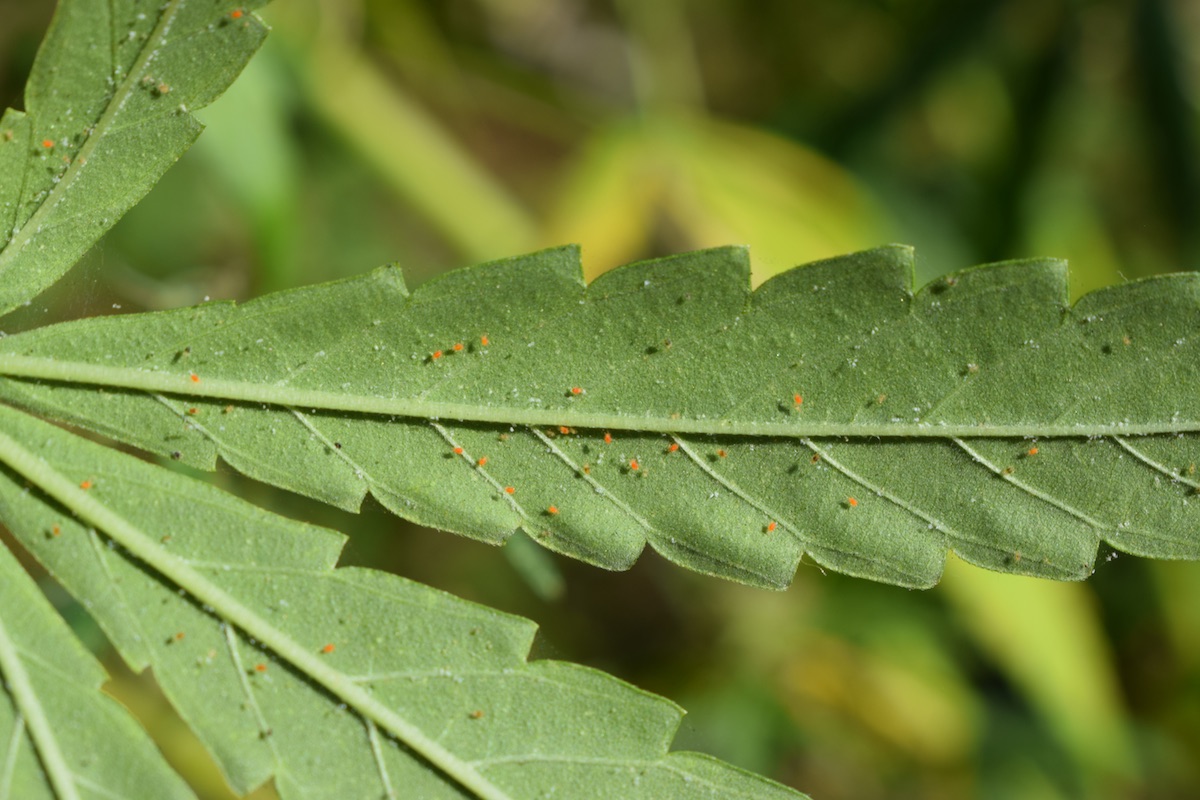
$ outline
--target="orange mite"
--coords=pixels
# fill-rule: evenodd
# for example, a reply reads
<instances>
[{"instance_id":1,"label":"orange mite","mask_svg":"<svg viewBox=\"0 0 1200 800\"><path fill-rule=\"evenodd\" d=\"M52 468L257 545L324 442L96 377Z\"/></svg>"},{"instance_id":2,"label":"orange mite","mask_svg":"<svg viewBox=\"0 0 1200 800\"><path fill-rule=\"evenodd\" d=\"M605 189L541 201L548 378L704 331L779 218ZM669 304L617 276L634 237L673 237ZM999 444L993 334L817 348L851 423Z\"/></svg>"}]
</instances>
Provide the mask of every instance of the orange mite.
<instances>
[{"instance_id":1,"label":"orange mite","mask_svg":"<svg viewBox=\"0 0 1200 800\"><path fill-rule=\"evenodd\" d=\"M1027 452L1027 456L1035 456L1039 453L1039 449L1036 447L1031 447Z\"/></svg>"},{"instance_id":2,"label":"orange mite","mask_svg":"<svg viewBox=\"0 0 1200 800\"><path fill-rule=\"evenodd\" d=\"M331 643L326 643L321 649L321 653L328 654L334 652L335 648L335 645Z\"/></svg>"},{"instance_id":3,"label":"orange mite","mask_svg":"<svg viewBox=\"0 0 1200 800\"><path fill-rule=\"evenodd\" d=\"M679 447L678 443L672 442L668 447L668 452L674 452L678 451Z\"/></svg>"},{"instance_id":4,"label":"orange mite","mask_svg":"<svg viewBox=\"0 0 1200 800\"><path fill-rule=\"evenodd\" d=\"M468 715L473 719L480 719L484 716L484 712L481 710L474 710Z\"/></svg>"},{"instance_id":5,"label":"orange mite","mask_svg":"<svg viewBox=\"0 0 1200 800\"><path fill-rule=\"evenodd\" d=\"M719 449L716 453L718 457L723 458L727 457L727 452L723 449Z\"/></svg>"},{"instance_id":6,"label":"orange mite","mask_svg":"<svg viewBox=\"0 0 1200 800\"><path fill-rule=\"evenodd\" d=\"M766 527L767 532L771 532L775 530L777 526L776 521L770 521Z\"/></svg>"},{"instance_id":7,"label":"orange mite","mask_svg":"<svg viewBox=\"0 0 1200 800\"><path fill-rule=\"evenodd\" d=\"M52 535L56 537L61 535L61 529L59 525L56 524L52 526L51 531Z\"/></svg>"},{"instance_id":8,"label":"orange mite","mask_svg":"<svg viewBox=\"0 0 1200 800\"><path fill-rule=\"evenodd\" d=\"M847 502L848 506L852 508L857 507L858 501L853 497L848 497Z\"/></svg>"},{"instance_id":9,"label":"orange mite","mask_svg":"<svg viewBox=\"0 0 1200 800\"><path fill-rule=\"evenodd\" d=\"M431 354L431 358L434 360L440 359L443 354L441 350L436 350Z\"/></svg>"},{"instance_id":10,"label":"orange mite","mask_svg":"<svg viewBox=\"0 0 1200 800\"><path fill-rule=\"evenodd\" d=\"M814 454L811 459L811 463L815 464L819 462L820 460L820 455L818 454Z\"/></svg>"},{"instance_id":11,"label":"orange mite","mask_svg":"<svg viewBox=\"0 0 1200 800\"><path fill-rule=\"evenodd\" d=\"M235 20L240 19L243 15L245 13L241 10L235 10L230 13L231 18Z\"/></svg>"},{"instance_id":12,"label":"orange mite","mask_svg":"<svg viewBox=\"0 0 1200 800\"><path fill-rule=\"evenodd\" d=\"M485 335L480 337L481 345L486 347L491 343L488 336Z\"/></svg>"},{"instance_id":13,"label":"orange mite","mask_svg":"<svg viewBox=\"0 0 1200 800\"><path fill-rule=\"evenodd\" d=\"M454 454L458 455L462 455L464 451L462 447L460 446L456 446L453 450Z\"/></svg>"},{"instance_id":14,"label":"orange mite","mask_svg":"<svg viewBox=\"0 0 1200 800\"><path fill-rule=\"evenodd\" d=\"M566 426L560 426L559 431L562 435L566 435L570 433L570 428Z\"/></svg>"},{"instance_id":15,"label":"orange mite","mask_svg":"<svg viewBox=\"0 0 1200 800\"><path fill-rule=\"evenodd\" d=\"M582 394L584 390L580 387L572 387L570 391L572 395L576 395L577 396Z\"/></svg>"},{"instance_id":16,"label":"orange mite","mask_svg":"<svg viewBox=\"0 0 1200 800\"><path fill-rule=\"evenodd\" d=\"M464 349L464 345L461 343L457 343L453 345L453 350L456 352L460 352Z\"/></svg>"},{"instance_id":17,"label":"orange mite","mask_svg":"<svg viewBox=\"0 0 1200 800\"><path fill-rule=\"evenodd\" d=\"M556 505L551 505L546 509L546 513L550 515L556 515L560 512Z\"/></svg>"},{"instance_id":18,"label":"orange mite","mask_svg":"<svg viewBox=\"0 0 1200 800\"><path fill-rule=\"evenodd\" d=\"M613 440L610 433L606 432L604 435L604 442L607 444L611 444Z\"/></svg>"},{"instance_id":19,"label":"orange mite","mask_svg":"<svg viewBox=\"0 0 1200 800\"><path fill-rule=\"evenodd\" d=\"M80 483L80 488L86 491L91 489L94 485L91 480L85 480Z\"/></svg>"},{"instance_id":20,"label":"orange mite","mask_svg":"<svg viewBox=\"0 0 1200 800\"><path fill-rule=\"evenodd\" d=\"M181 631L176 633L173 637L175 641L182 641L185 637L185 633Z\"/></svg>"},{"instance_id":21,"label":"orange mite","mask_svg":"<svg viewBox=\"0 0 1200 800\"><path fill-rule=\"evenodd\" d=\"M630 464L630 469L635 471L639 469L639 464L637 459L631 459Z\"/></svg>"},{"instance_id":22,"label":"orange mite","mask_svg":"<svg viewBox=\"0 0 1200 800\"><path fill-rule=\"evenodd\" d=\"M198 383L201 381L200 380L199 376L194 373L190 373L189 378L190 376L190 380L194 383Z\"/></svg>"},{"instance_id":23,"label":"orange mite","mask_svg":"<svg viewBox=\"0 0 1200 800\"><path fill-rule=\"evenodd\" d=\"M504 490L507 494L511 495L515 493L515 488L511 486L506 486Z\"/></svg>"},{"instance_id":24,"label":"orange mite","mask_svg":"<svg viewBox=\"0 0 1200 800\"><path fill-rule=\"evenodd\" d=\"M198 415L199 409L195 407L192 407L187 410L187 414L193 416Z\"/></svg>"},{"instance_id":25,"label":"orange mite","mask_svg":"<svg viewBox=\"0 0 1200 800\"><path fill-rule=\"evenodd\" d=\"M487 456L481 456L477 461L477 466L481 467L487 464L488 460Z\"/></svg>"},{"instance_id":26,"label":"orange mite","mask_svg":"<svg viewBox=\"0 0 1200 800\"><path fill-rule=\"evenodd\" d=\"M256 664L254 668L256 672L261 673L265 673L267 670L267 665L264 663Z\"/></svg>"},{"instance_id":27,"label":"orange mite","mask_svg":"<svg viewBox=\"0 0 1200 800\"><path fill-rule=\"evenodd\" d=\"M48 149L54 146L53 140L49 139L44 139L42 142L43 147Z\"/></svg>"},{"instance_id":28,"label":"orange mite","mask_svg":"<svg viewBox=\"0 0 1200 800\"><path fill-rule=\"evenodd\" d=\"M793 398L794 402L794 405L798 407L802 405L803 399L800 394L794 394Z\"/></svg>"}]
</instances>

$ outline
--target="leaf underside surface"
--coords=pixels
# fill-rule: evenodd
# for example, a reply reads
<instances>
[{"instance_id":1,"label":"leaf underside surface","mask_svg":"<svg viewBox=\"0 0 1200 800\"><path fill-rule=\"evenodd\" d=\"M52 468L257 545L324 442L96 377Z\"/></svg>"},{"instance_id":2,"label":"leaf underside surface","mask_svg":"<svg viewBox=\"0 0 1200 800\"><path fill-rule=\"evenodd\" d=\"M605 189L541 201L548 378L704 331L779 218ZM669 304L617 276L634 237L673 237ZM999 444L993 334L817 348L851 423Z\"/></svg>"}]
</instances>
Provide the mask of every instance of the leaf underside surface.
<instances>
[{"instance_id":1,"label":"leaf underside surface","mask_svg":"<svg viewBox=\"0 0 1200 800\"><path fill-rule=\"evenodd\" d=\"M459 270L409 293L397 269L384 268L359 278L271 295L239 306L223 301L167 312L97 318L47 327L0 340L0 399L207 470L220 458L250 477L353 510L369 491L387 508L414 521L498 543L519 528L545 546L610 569L628 568L646 544L683 566L750 584L783 588L804 557L837 571L911 587L935 584L948 549L986 568L1063 579L1089 575L1101 541L1123 552L1162 558L1200 557L1200 352L1200 275L1166 276L1095 292L1069 306L1064 264L1048 260L1008 262L957 272L913 293L911 250L890 246L796 268L750 291L746 250L726 248L629 265L583 285L577 248L562 248Z\"/></svg>"},{"instance_id":2,"label":"leaf underside surface","mask_svg":"<svg viewBox=\"0 0 1200 800\"><path fill-rule=\"evenodd\" d=\"M0 450L7 465L0 474L0 516L19 541L86 605L120 653L135 671L151 667L164 693L217 759L234 789L245 793L272 777L282 798L458 797L701 798L786 798L798 793L699 754L667 752L682 713L675 705L594 670L558 661L526 661L534 625L380 571L334 567L344 538L333 532L281 518L198 481L113 450L11 409L0 407ZM50 664L28 651L25 671L47 686L76 680L57 659ZM7 658L13 649L7 613L0 628L0 671L10 688L14 685ZM60 707L95 689L95 677L74 690L50 695ZM20 715L0 706L11 730L21 733ZM139 789L102 796L152 796ZM11 586L0 583L6 610ZM32 694L10 691L10 702ZM10 562L0 547L0 571ZM33 620L20 620L26 635Z\"/></svg>"},{"instance_id":3,"label":"leaf underside surface","mask_svg":"<svg viewBox=\"0 0 1200 800\"><path fill-rule=\"evenodd\" d=\"M24 111L7 110L0 122L0 314L29 302L74 266L87 249L156 183L165 171L186 151L203 127L189 112L208 104L228 87L266 36L266 27L249 10L265 2L216 3L209 0L172 0L159 4L122 0L102 2L68 0L60 3L27 82Z\"/></svg>"},{"instance_id":4,"label":"leaf underside surface","mask_svg":"<svg viewBox=\"0 0 1200 800\"><path fill-rule=\"evenodd\" d=\"M146 734L123 708L99 691L106 674L71 631L10 552L0 546L0 608L5 612L0 619L0 672L7 692L0 695L0 797L28 800L79 797L149 797L175 800L195 797L182 780L163 763Z\"/></svg>"}]
</instances>

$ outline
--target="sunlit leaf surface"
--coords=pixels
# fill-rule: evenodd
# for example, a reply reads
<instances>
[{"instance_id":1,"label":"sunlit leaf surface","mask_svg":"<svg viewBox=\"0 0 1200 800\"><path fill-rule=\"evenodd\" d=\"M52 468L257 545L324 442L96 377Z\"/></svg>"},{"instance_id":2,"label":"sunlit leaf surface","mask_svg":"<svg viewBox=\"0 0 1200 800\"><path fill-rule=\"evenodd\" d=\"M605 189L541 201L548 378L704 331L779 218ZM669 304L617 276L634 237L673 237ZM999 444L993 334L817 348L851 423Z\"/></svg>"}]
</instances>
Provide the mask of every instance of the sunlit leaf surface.
<instances>
[{"instance_id":1,"label":"sunlit leaf surface","mask_svg":"<svg viewBox=\"0 0 1200 800\"><path fill-rule=\"evenodd\" d=\"M248 9L261 6L265 0L236 5L202 0L174 0L161 4L68 0L60 3L26 87L24 112L8 110L0 121L0 314L31 300L63 275L117 220L149 190L200 134L201 125L189 112L206 105L227 88L264 39L266 28Z\"/></svg>"},{"instance_id":2,"label":"sunlit leaf surface","mask_svg":"<svg viewBox=\"0 0 1200 800\"><path fill-rule=\"evenodd\" d=\"M667 752L683 712L674 705L597 671L568 663L525 660L535 631L533 624L376 570L334 567L344 538L330 531L284 519L209 486L94 443L13 410L0 409L0 457L12 471L0 476L0 516L20 541L81 598L128 663L138 671L150 666L165 693L219 762L234 789L245 793L272 777L284 798L449 797L514 798L557 796L592 798L783 798L799 794L699 754ZM21 689L12 676L34 672L41 689L65 667L31 663L34 652L8 632L10 603L0 606L0 667L8 686L10 729L19 734L35 693ZM83 691L95 693L92 683L51 692L47 700L61 714ZM95 744L83 737L69 741L70 752ZM81 734L97 734L97 720L86 719ZM17 617L18 634L28 635L30 622ZM22 771L22 786L39 784ZM69 723L58 719L60 738ZM150 796L140 789L123 796Z\"/></svg>"},{"instance_id":3,"label":"sunlit leaf surface","mask_svg":"<svg viewBox=\"0 0 1200 800\"><path fill-rule=\"evenodd\" d=\"M1068 307L1064 265L1051 261L1012 262L963 271L911 292L911 251L893 246L792 269L750 293L746 252L732 247L631 265L583 285L575 249L557 249L458 271L408 294L396 269L382 269L361 278L272 295L243 305L216 303L169 312L78 321L5 338L0 345L0 397L198 466L212 468L218 455L245 474L350 509L369 492L402 517L495 542L519 527L548 547L612 569L629 567L646 544L684 566L754 584L784 587L803 556L840 571L915 587L935 583L948 548L988 568L1059 578L1087 576L1101 541L1126 552L1165 558L1200 556L1199 395L1200 278L1188 275L1149 280L1094 293Z\"/></svg>"},{"instance_id":4,"label":"sunlit leaf surface","mask_svg":"<svg viewBox=\"0 0 1200 800\"><path fill-rule=\"evenodd\" d=\"M0 698L0 797L39 800L43 798L117 797L194 798L187 786L164 764L145 733L120 705L99 691L106 674L52 608L28 574L5 547L0 547ZM62 536L62 524L53 523L39 532L47 540Z\"/></svg>"}]
</instances>

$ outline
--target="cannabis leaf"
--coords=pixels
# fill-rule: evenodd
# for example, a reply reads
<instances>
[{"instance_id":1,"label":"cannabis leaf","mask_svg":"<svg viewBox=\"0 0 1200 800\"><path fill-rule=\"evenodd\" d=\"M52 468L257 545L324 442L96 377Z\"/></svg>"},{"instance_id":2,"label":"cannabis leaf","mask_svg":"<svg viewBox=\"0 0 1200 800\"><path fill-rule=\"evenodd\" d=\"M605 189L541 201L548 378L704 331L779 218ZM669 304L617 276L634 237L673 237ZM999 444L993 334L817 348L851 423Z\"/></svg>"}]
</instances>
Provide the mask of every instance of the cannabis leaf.
<instances>
[{"instance_id":1,"label":"cannabis leaf","mask_svg":"<svg viewBox=\"0 0 1200 800\"><path fill-rule=\"evenodd\" d=\"M234 788L244 793L272 777L284 797L532 797L569 789L572 797L796 797L797 793L700 755L666 752L682 713L675 706L593 670L566 663L526 660L534 625L379 571L334 567L343 538L335 533L278 517L214 488L88 441L16 411L0 407L0 457L11 470L0 477L0 514L18 539L88 606L126 661L138 671L150 666L168 697L217 758ZM26 714L43 760L53 742L26 686L31 671L44 683L73 680L43 664L23 669L5 625L0 623L0 666L18 714ZM53 695L61 708L78 689Z\"/></svg>"},{"instance_id":2,"label":"cannabis leaf","mask_svg":"<svg viewBox=\"0 0 1200 800\"><path fill-rule=\"evenodd\" d=\"M239 4L172 0L152 10L111 3L63 2L58 9L27 84L24 113L8 109L0 121L0 313L7 312L37 296L74 265L86 250L153 186L195 139L202 127L189 112L207 104L226 89L264 39L266 27L245 9L262 5L263 1Z\"/></svg>"},{"instance_id":3,"label":"cannabis leaf","mask_svg":"<svg viewBox=\"0 0 1200 800\"><path fill-rule=\"evenodd\" d=\"M835 570L914 587L936 582L947 548L987 568L1059 578L1082 578L1092 569L1099 540L1126 552L1165 558L1198 558L1200 428L1200 278L1192 274L1143 281L1091 294L1069 308L1063 264L1042 260L1003 263L957 273L911 293L912 251L894 246L826 261L784 273L750 293L746 252L733 247L631 265L583 285L577 250L564 248L458 271L408 294L396 269L383 269L361 278L272 295L245 304L215 303L175 311L70 322L8 337L0 343L0 398L200 467L213 468L217 455L249 476L350 509L369 492L400 516L494 542L521 528L545 546L609 568L628 568L646 544L689 568L759 585L784 587L804 554Z\"/></svg>"},{"instance_id":4,"label":"cannabis leaf","mask_svg":"<svg viewBox=\"0 0 1200 800\"><path fill-rule=\"evenodd\" d=\"M67 627L10 552L0 546L0 608L6 612L0 619L0 673L6 689L0 709L0 798L78 798L88 796L178 798L195 797L184 783L163 764L145 733L120 705L98 691L105 674ZM51 536L62 530L51 528Z\"/></svg>"}]
</instances>

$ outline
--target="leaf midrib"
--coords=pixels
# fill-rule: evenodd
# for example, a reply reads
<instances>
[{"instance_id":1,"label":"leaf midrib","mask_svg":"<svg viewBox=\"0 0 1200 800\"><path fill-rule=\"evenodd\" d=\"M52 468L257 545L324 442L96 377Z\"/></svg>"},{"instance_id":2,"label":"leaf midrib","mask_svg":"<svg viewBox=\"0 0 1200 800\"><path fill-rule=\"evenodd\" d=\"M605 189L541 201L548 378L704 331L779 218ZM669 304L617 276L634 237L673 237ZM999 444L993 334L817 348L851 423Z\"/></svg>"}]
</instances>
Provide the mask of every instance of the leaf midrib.
<instances>
[{"instance_id":1,"label":"leaf midrib","mask_svg":"<svg viewBox=\"0 0 1200 800\"><path fill-rule=\"evenodd\" d=\"M935 421L871 423L792 420L787 422L738 421L724 417L673 418L669 416L635 416L581 410L526 409L392 397L367 396L208 377L196 382L190 376L124 367L114 367L15 354L0 354L0 376L120 388L129 390L303 409L386 415L437 420L532 426L568 425L580 428L639 431L652 433L791 438L815 437L884 438L991 438L1136 436L1200 431L1200 420L1169 420L1133 423L1126 422L1057 424L1053 422L948 424Z\"/></svg>"}]
</instances>

